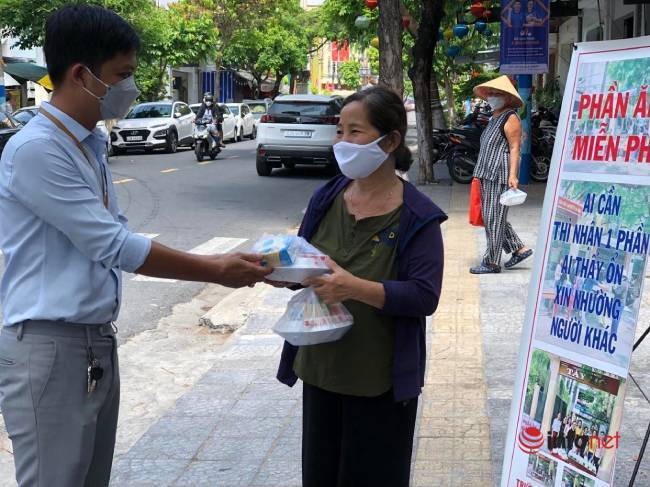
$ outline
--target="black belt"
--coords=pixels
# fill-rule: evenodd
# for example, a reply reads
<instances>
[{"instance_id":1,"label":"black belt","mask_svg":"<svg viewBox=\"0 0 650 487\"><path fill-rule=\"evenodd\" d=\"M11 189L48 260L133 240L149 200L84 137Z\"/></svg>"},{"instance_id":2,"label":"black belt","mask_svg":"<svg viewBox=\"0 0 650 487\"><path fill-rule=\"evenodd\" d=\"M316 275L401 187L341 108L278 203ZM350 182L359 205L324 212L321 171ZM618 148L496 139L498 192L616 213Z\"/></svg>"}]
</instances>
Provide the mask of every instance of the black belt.
<instances>
[{"instance_id":1,"label":"black belt","mask_svg":"<svg viewBox=\"0 0 650 487\"><path fill-rule=\"evenodd\" d=\"M117 328L113 322L101 324L79 324L62 321L34 320L27 320L16 325L6 326L2 327L2 333L10 333L18 335L21 338L24 333L31 334L66 337L79 338L87 339L88 336L100 338L102 337L113 336L117 333Z\"/></svg>"}]
</instances>

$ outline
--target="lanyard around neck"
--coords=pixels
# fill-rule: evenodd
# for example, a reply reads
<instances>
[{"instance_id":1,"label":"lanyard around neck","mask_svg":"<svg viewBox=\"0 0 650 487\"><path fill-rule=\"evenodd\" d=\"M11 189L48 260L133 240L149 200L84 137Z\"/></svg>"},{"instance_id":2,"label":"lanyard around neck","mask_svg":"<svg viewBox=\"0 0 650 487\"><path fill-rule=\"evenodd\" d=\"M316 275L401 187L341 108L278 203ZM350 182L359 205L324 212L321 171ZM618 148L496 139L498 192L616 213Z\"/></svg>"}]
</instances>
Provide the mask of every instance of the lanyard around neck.
<instances>
[{"instance_id":1,"label":"lanyard around neck","mask_svg":"<svg viewBox=\"0 0 650 487\"><path fill-rule=\"evenodd\" d=\"M58 128L72 140L79 149L93 170L94 172L94 166L84 147L81 143L60 120L50 113L45 110L41 107L38 112L42 114L47 118ZM108 184L105 170L101 167L101 163L100 161L101 183L104 207L108 209L109 202L108 193Z\"/></svg>"}]
</instances>

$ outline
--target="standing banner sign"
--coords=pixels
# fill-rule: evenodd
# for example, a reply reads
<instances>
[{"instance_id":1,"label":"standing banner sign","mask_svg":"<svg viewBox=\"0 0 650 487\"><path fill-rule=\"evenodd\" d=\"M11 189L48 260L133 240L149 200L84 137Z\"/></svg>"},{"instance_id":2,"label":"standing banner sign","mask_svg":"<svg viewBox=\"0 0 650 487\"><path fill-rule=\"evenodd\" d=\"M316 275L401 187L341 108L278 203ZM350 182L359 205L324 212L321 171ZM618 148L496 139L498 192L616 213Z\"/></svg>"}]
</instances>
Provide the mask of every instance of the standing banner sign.
<instances>
[{"instance_id":1,"label":"standing banner sign","mask_svg":"<svg viewBox=\"0 0 650 487\"><path fill-rule=\"evenodd\" d=\"M500 61L499 71L503 74L531 74L548 72L548 63L549 53L548 49L549 29L549 0L503 0L501 12Z\"/></svg>"},{"instance_id":2,"label":"standing banner sign","mask_svg":"<svg viewBox=\"0 0 650 487\"><path fill-rule=\"evenodd\" d=\"M535 264L532 276L508 430L501 487L516 487L580 485L596 487L612 486L618 446L627 439L619 435L628 373L642 295L650 240L650 37L579 44L572 57L544 203Z\"/></svg>"}]
</instances>

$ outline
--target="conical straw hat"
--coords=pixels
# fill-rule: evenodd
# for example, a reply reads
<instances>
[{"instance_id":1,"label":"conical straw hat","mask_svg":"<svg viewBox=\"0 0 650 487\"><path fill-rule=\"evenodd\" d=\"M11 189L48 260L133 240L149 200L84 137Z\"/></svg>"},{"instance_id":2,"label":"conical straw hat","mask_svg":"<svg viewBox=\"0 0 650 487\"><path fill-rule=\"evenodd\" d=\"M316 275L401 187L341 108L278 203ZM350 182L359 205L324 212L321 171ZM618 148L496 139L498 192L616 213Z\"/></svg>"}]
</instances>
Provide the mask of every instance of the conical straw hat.
<instances>
[{"instance_id":1,"label":"conical straw hat","mask_svg":"<svg viewBox=\"0 0 650 487\"><path fill-rule=\"evenodd\" d=\"M516 107L520 107L525 104L519 94L507 76L504 75L482 84L475 86L473 90L476 95L484 100L488 97L484 93L486 89L497 90L509 95L511 103L510 104Z\"/></svg>"}]
</instances>

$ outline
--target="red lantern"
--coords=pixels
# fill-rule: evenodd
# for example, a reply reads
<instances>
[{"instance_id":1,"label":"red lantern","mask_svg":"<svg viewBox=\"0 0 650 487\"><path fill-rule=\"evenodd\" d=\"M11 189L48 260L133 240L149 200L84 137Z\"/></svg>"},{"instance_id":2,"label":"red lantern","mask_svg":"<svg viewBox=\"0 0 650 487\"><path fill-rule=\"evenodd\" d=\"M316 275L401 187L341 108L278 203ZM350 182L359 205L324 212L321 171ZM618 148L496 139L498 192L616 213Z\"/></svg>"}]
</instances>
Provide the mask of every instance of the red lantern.
<instances>
[{"instance_id":1,"label":"red lantern","mask_svg":"<svg viewBox=\"0 0 650 487\"><path fill-rule=\"evenodd\" d=\"M491 10L485 10L483 17L486 19L488 19L492 17L493 13Z\"/></svg>"},{"instance_id":2,"label":"red lantern","mask_svg":"<svg viewBox=\"0 0 650 487\"><path fill-rule=\"evenodd\" d=\"M409 27L410 23L410 18L406 16L405 16L403 17L402 18L402 24L405 29L406 29Z\"/></svg>"},{"instance_id":3,"label":"red lantern","mask_svg":"<svg viewBox=\"0 0 650 487\"><path fill-rule=\"evenodd\" d=\"M483 16L486 10L485 6L480 2L476 2L471 5L470 10L471 14L476 18L479 18Z\"/></svg>"},{"instance_id":4,"label":"red lantern","mask_svg":"<svg viewBox=\"0 0 650 487\"><path fill-rule=\"evenodd\" d=\"M378 0L365 0L365 4L369 9L374 10L378 5Z\"/></svg>"}]
</instances>

